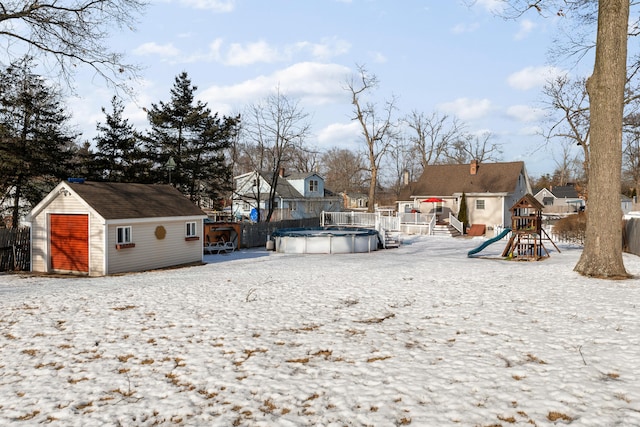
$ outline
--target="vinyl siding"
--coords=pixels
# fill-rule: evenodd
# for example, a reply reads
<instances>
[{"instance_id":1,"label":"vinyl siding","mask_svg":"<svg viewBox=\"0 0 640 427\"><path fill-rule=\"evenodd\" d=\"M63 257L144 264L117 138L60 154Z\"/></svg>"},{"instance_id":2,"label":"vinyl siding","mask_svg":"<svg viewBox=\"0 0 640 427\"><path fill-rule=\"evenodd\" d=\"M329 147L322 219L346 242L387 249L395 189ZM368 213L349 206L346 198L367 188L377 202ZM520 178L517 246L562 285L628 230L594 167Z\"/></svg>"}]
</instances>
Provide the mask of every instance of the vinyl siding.
<instances>
[{"instance_id":1,"label":"vinyl siding","mask_svg":"<svg viewBox=\"0 0 640 427\"><path fill-rule=\"evenodd\" d=\"M155 269L170 266L197 262L202 260L203 249L202 232L202 218L192 219L186 218L178 220L155 220L147 222L140 222L126 223L126 221L119 220L117 224L108 224L107 231L108 274ZM116 249L116 240L117 226L132 226L132 241L136 247ZM196 222L197 233L199 240L185 241L186 222L195 222ZM166 231L165 239L157 239L155 230L159 226L163 226Z\"/></svg>"},{"instance_id":2,"label":"vinyl siding","mask_svg":"<svg viewBox=\"0 0 640 427\"><path fill-rule=\"evenodd\" d=\"M71 195L67 196L59 194L36 216L32 218L32 271L37 272L49 272L50 268L49 259L50 253L49 242L49 218L50 214L89 214L89 233L90 237L89 256L89 275L100 275L104 274L103 252L102 243L103 241L101 219L92 214L80 200Z\"/></svg>"},{"instance_id":3,"label":"vinyl siding","mask_svg":"<svg viewBox=\"0 0 640 427\"><path fill-rule=\"evenodd\" d=\"M502 205L502 197L490 196L485 197L481 196L467 196L467 203L469 215L469 222L472 224L485 224L488 228L498 224L502 224L502 216L503 212ZM476 209L476 200L484 200L485 204L485 208L481 210Z\"/></svg>"}]
</instances>

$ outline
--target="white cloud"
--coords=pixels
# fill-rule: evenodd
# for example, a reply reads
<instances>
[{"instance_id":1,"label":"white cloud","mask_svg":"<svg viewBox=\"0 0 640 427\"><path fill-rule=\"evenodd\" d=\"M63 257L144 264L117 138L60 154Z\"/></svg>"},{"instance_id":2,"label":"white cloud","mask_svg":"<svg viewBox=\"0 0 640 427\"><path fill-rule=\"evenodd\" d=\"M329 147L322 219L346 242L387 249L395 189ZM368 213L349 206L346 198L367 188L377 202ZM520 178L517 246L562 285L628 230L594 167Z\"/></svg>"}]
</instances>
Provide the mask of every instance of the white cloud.
<instances>
[{"instance_id":1,"label":"white cloud","mask_svg":"<svg viewBox=\"0 0 640 427\"><path fill-rule=\"evenodd\" d=\"M504 9L505 4L503 0L476 0L475 5L477 5L485 9L490 12L499 12Z\"/></svg>"},{"instance_id":2,"label":"white cloud","mask_svg":"<svg viewBox=\"0 0 640 427\"><path fill-rule=\"evenodd\" d=\"M528 90L533 88L542 87L548 80L565 72L556 67L548 66L541 66L537 67L527 67L517 72L510 75L507 80L509 85L510 86L515 89L522 90Z\"/></svg>"},{"instance_id":3,"label":"white cloud","mask_svg":"<svg viewBox=\"0 0 640 427\"><path fill-rule=\"evenodd\" d=\"M255 63L271 63L283 59L283 55L263 41L256 42L243 45L238 43L232 43L225 57L224 61L225 65L240 66L249 65Z\"/></svg>"},{"instance_id":4,"label":"white cloud","mask_svg":"<svg viewBox=\"0 0 640 427\"><path fill-rule=\"evenodd\" d=\"M319 144L323 146L339 146L342 148L355 148L362 131L358 123L354 121L346 123L334 123L325 127L318 132L317 139Z\"/></svg>"},{"instance_id":5,"label":"white cloud","mask_svg":"<svg viewBox=\"0 0 640 427\"><path fill-rule=\"evenodd\" d=\"M449 113L454 115L462 120L474 120L486 116L491 111L492 107L490 100L486 99L479 99L459 98L451 102L441 104L437 107L444 112Z\"/></svg>"},{"instance_id":6,"label":"white cloud","mask_svg":"<svg viewBox=\"0 0 640 427\"><path fill-rule=\"evenodd\" d=\"M519 22L520 28L519 30L516 34L514 38L518 40L524 39L537 25L532 21L527 19L523 19Z\"/></svg>"},{"instance_id":7,"label":"white cloud","mask_svg":"<svg viewBox=\"0 0 640 427\"><path fill-rule=\"evenodd\" d=\"M238 108L248 103L256 102L273 92L275 88L279 87L281 92L287 96L297 98L306 104L315 105L321 105L347 96L341 85L352 70L347 67L336 64L326 64L310 62L301 62L277 71L270 75L263 75L232 86L213 86L203 90L200 97L211 105L212 109L217 111L220 104L228 110L233 106Z\"/></svg>"},{"instance_id":8,"label":"white cloud","mask_svg":"<svg viewBox=\"0 0 640 427\"><path fill-rule=\"evenodd\" d=\"M477 30L480 26L478 23L474 23L468 24L461 23L456 25L450 30L454 34L460 34L473 32Z\"/></svg>"},{"instance_id":9,"label":"white cloud","mask_svg":"<svg viewBox=\"0 0 640 427\"><path fill-rule=\"evenodd\" d=\"M545 110L538 108L532 107L528 105L514 105L507 108L506 113L509 117L513 118L521 122L535 122L541 120L547 114Z\"/></svg>"},{"instance_id":10,"label":"white cloud","mask_svg":"<svg viewBox=\"0 0 640 427\"><path fill-rule=\"evenodd\" d=\"M177 57L180 53L179 49L171 44L160 45L154 42L149 42L141 45L134 49L133 52L136 55L143 56L150 55L154 55L162 57Z\"/></svg>"},{"instance_id":11,"label":"white cloud","mask_svg":"<svg viewBox=\"0 0 640 427\"><path fill-rule=\"evenodd\" d=\"M246 66L258 63L272 63L292 61L299 56L305 56L314 61L325 61L337 56L347 54L352 46L346 41L334 38L323 39L319 44L306 41L297 42L280 48L272 45L263 40L247 43L233 43L226 46L222 39L218 38L211 42L207 51L193 53L180 60L187 63L216 61L229 66Z\"/></svg>"},{"instance_id":12,"label":"white cloud","mask_svg":"<svg viewBox=\"0 0 640 427\"><path fill-rule=\"evenodd\" d=\"M379 64L388 62L387 61L387 57L383 54L380 52L371 52L370 55L371 56L374 63L379 63Z\"/></svg>"},{"instance_id":13,"label":"white cloud","mask_svg":"<svg viewBox=\"0 0 640 427\"><path fill-rule=\"evenodd\" d=\"M292 55L301 52L308 52L312 56L314 60L327 60L334 57L348 53L351 47L351 44L343 40L336 38L323 38L320 43L314 43L306 41L296 43L285 49Z\"/></svg>"},{"instance_id":14,"label":"white cloud","mask_svg":"<svg viewBox=\"0 0 640 427\"><path fill-rule=\"evenodd\" d=\"M181 3L189 7L197 9L211 10L215 12L226 13L233 11L235 7L236 0L181 0Z\"/></svg>"}]
</instances>

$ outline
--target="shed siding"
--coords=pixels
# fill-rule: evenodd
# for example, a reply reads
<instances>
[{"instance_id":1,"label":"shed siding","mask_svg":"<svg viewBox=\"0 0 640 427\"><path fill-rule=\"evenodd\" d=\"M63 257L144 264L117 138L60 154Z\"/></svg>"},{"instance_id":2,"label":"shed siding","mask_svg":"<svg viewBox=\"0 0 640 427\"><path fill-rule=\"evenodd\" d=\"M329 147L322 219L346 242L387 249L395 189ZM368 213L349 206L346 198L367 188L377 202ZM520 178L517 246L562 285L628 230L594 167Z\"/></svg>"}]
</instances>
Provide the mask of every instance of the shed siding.
<instances>
[{"instance_id":1,"label":"shed siding","mask_svg":"<svg viewBox=\"0 0 640 427\"><path fill-rule=\"evenodd\" d=\"M142 223L138 222L130 224L119 221L118 225L109 224L107 228L108 274L113 274L125 272L149 270L168 266L198 262L202 260L203 249L202 232L202 218L190 220L163 221L161 222L153 221ZM117 226L132 226L132 240L136 247L116 249ZM185 240L185 223L195 221L198 235L201 239L189 241ZM165 237L159 240L156 236L156 230L157 226L163 226L166 231Z\"/></svg>"},{"instance_id":2,"label":"shed siding","mask_svg":"<svg viewBox=\"0 0 640 427\"><path fill-rule=\"evenodd\" d=\"M89 250L89 275L104 275L103 251L101 243L103 241L101 219L90 212L80 200L71 195L66 196L59 194L36 216L32 218L32 271L39 272L49 272L50 268L49 258L50 254L50 250L48 241L49 235L49 220L50 214L89 214L89 234L91 240Z\"/></svg>"}]
</instances>

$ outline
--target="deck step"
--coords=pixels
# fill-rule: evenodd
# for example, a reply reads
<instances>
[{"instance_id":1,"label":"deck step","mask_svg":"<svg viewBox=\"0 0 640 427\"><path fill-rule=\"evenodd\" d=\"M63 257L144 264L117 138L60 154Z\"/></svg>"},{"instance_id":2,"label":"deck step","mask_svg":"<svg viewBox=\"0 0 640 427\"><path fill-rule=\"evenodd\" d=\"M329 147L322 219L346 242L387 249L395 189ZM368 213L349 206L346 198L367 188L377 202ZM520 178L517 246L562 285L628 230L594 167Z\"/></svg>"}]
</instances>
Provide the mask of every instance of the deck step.
<instances>
[{"instance_id":1,"label":"deck step","mask_svg":"<svg viewBox=\"0 0 640 427\"><path fill-rule=\"evenodd\" d=\"M455 237L460 236L460 232L452 226L448 224L436 224L434 227L432 235L442 236L446 236Z\"/></svg>"}]
</instances>

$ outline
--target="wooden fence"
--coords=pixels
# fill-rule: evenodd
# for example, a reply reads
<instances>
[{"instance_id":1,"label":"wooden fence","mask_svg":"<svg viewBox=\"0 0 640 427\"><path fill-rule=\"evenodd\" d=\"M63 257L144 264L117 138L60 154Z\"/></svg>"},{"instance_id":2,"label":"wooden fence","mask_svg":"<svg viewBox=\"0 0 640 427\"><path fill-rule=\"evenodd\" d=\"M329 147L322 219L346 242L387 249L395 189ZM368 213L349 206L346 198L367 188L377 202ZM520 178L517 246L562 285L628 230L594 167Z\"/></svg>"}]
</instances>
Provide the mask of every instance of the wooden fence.
<instances>
[{"instance_id":1,"label":"wooden fence","mask_svg":"<svg viewBox=\"0 0 640 427\"><path fill-rule=\"evenodd\" d=\"M30 271L30 228L26 227L25 228L9 229L0 229L0 272L7 271Z\"/></svg>"},{"instance_id":2,"label":"wooden fence","mask_svg":"<svg viewBox=\"0 0 640 427\"><path fill-rule=\"evenodd\" d=\"M241 239L241 247L257 247L266 245L267 236L272 234L276 229L307 227L320 227L320 218L307 218L309 219L285 220L276 222L262 223L242 223L240 240Z\"/></svg>"}]
</instances>

